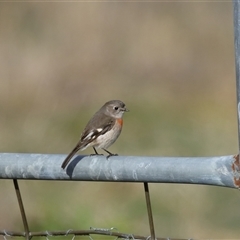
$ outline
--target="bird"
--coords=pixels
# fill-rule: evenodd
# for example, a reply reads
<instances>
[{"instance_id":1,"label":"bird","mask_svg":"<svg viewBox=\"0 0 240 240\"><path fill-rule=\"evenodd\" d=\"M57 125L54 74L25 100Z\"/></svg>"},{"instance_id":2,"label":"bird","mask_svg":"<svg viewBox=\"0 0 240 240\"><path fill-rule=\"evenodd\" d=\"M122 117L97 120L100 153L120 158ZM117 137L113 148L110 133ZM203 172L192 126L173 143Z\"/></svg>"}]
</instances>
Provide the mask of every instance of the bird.
<instances>
[{"instance_id":1,"label":"bird","mask_svg":"<svg viewBox=\"0 0 240 240\"><path fill-rule=\"evenodd\" d=\"M109 147L116 141L120 134L122 129L123 123L123 117L124 113L129 111L123 102L119 100L112 100L105 103L93 116L89 121L84 129L78 142L71 152L68 155L62 163L61 168L65 169L69 162L76 153L80 151L84 150L89 147L93 147L95 154L92 155L99 155L96 148L102 149L109 154L107 158L114 155L118 155L110 152L106 149Z\"/></svg>"}]
</instances>

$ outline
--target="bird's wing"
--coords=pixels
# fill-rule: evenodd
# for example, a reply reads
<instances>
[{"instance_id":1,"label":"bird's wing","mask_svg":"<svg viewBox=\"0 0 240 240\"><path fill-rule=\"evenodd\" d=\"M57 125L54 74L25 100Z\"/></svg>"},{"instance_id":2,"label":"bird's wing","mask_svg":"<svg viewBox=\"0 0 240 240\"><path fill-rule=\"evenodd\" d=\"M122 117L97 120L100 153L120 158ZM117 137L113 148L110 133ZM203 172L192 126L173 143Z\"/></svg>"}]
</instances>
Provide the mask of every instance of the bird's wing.
<instances>
[{"instance_id":1,"label":"bird's wing","mask_svg":"<svg viewBox=\"0 0 240 240\"><path fill-rule=\"evenodd\" d=\"M82 147L87 145L91 142L95 140L99 135L103 135L104 134L112 128L114 124L114 119L111 117L105 116L105 118L94 118L88 123L83 132L80 139Z\"/></svg>"}]
</instances>

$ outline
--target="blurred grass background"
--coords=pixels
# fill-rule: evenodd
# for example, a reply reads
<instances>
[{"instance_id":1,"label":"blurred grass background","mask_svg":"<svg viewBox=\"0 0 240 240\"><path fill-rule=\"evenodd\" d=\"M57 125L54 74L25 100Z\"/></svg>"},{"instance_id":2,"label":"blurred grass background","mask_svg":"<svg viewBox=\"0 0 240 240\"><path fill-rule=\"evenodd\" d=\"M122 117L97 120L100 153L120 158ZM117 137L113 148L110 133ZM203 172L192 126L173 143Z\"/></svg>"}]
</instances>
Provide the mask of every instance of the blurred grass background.
<instances>
[{"instance_id":1,"label":"blurred grass background","mask_svg":"<svg viewBox=\"0 0 240 240\"><path fill-rule=\"evenodd\" d=\"M0 3L0 110L0 138L1 152L50 153L68 153L76 143L85 124L95 111L105 102L112 99L122 99L130 110L125 116L124 129L118 141L109 150L124 155L171 156L210 156L234 154L238 152L234 55L233 22L232 2L128 2L97 2L29 3ZM91 226L102 228L116 227L119 231L149 236L149 231L145 199L142 184L35 181L19 181L31 231L48 230L87 229ZM236 190L206 186L165 184L150 184L153 211L157 236L162 237L195 238L238 238L240 233L239 226L240 217L239 194ZM0 229L15 230L23 230L17 202L12 182L8 180L1 180L0 216ZM84 154L93 153L90 148Z\"/></svg>"}]
</instances>

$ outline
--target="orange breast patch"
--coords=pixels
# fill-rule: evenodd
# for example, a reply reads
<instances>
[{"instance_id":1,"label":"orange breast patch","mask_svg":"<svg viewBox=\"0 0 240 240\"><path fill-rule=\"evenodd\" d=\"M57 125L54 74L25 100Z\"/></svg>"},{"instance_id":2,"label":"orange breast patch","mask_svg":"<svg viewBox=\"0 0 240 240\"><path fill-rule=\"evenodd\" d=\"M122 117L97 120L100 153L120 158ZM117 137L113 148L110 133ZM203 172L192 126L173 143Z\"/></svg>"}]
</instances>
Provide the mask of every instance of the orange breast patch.
<instances>
[{"instance_id":1,"label":"orange breast patch","mask_svg":"<svg viewBox=\"0 0 240 240\"><path fill-rule=\"evenodd\" d=\"M123 124L123 119L122 118L118 118L117 121L122 127Z\"/></svg>"}]
</instances>

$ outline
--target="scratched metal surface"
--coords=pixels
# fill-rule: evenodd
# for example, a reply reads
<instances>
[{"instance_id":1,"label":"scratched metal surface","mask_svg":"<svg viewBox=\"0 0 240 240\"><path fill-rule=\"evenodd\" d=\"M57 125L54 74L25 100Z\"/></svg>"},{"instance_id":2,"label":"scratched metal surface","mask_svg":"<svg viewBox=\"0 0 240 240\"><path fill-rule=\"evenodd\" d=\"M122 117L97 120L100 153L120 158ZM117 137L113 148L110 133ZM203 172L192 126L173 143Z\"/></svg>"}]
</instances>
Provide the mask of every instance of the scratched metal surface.
<instances>
[{"instance_id":1,"label":"scratched metal surface","mask_svg":"<svg viewBox=\"0 0 240 240\"><path fill-rule=\"evenodd\" d=\"M176 183L199 184L221 186L235 188L239 188L240 183L239 179L239 161L238 156L230 155L231 156L208 157L154 157L132 156L112 156L108 159L104 156L89 156L79 155L74 157L65 170L61 169L61 163L67 155L40 154L4 153L0 153L0 178L5 179L30 179L53 180L69 180L92 181L146 182L167 183Z\"/></svg>"}]
</instances>

